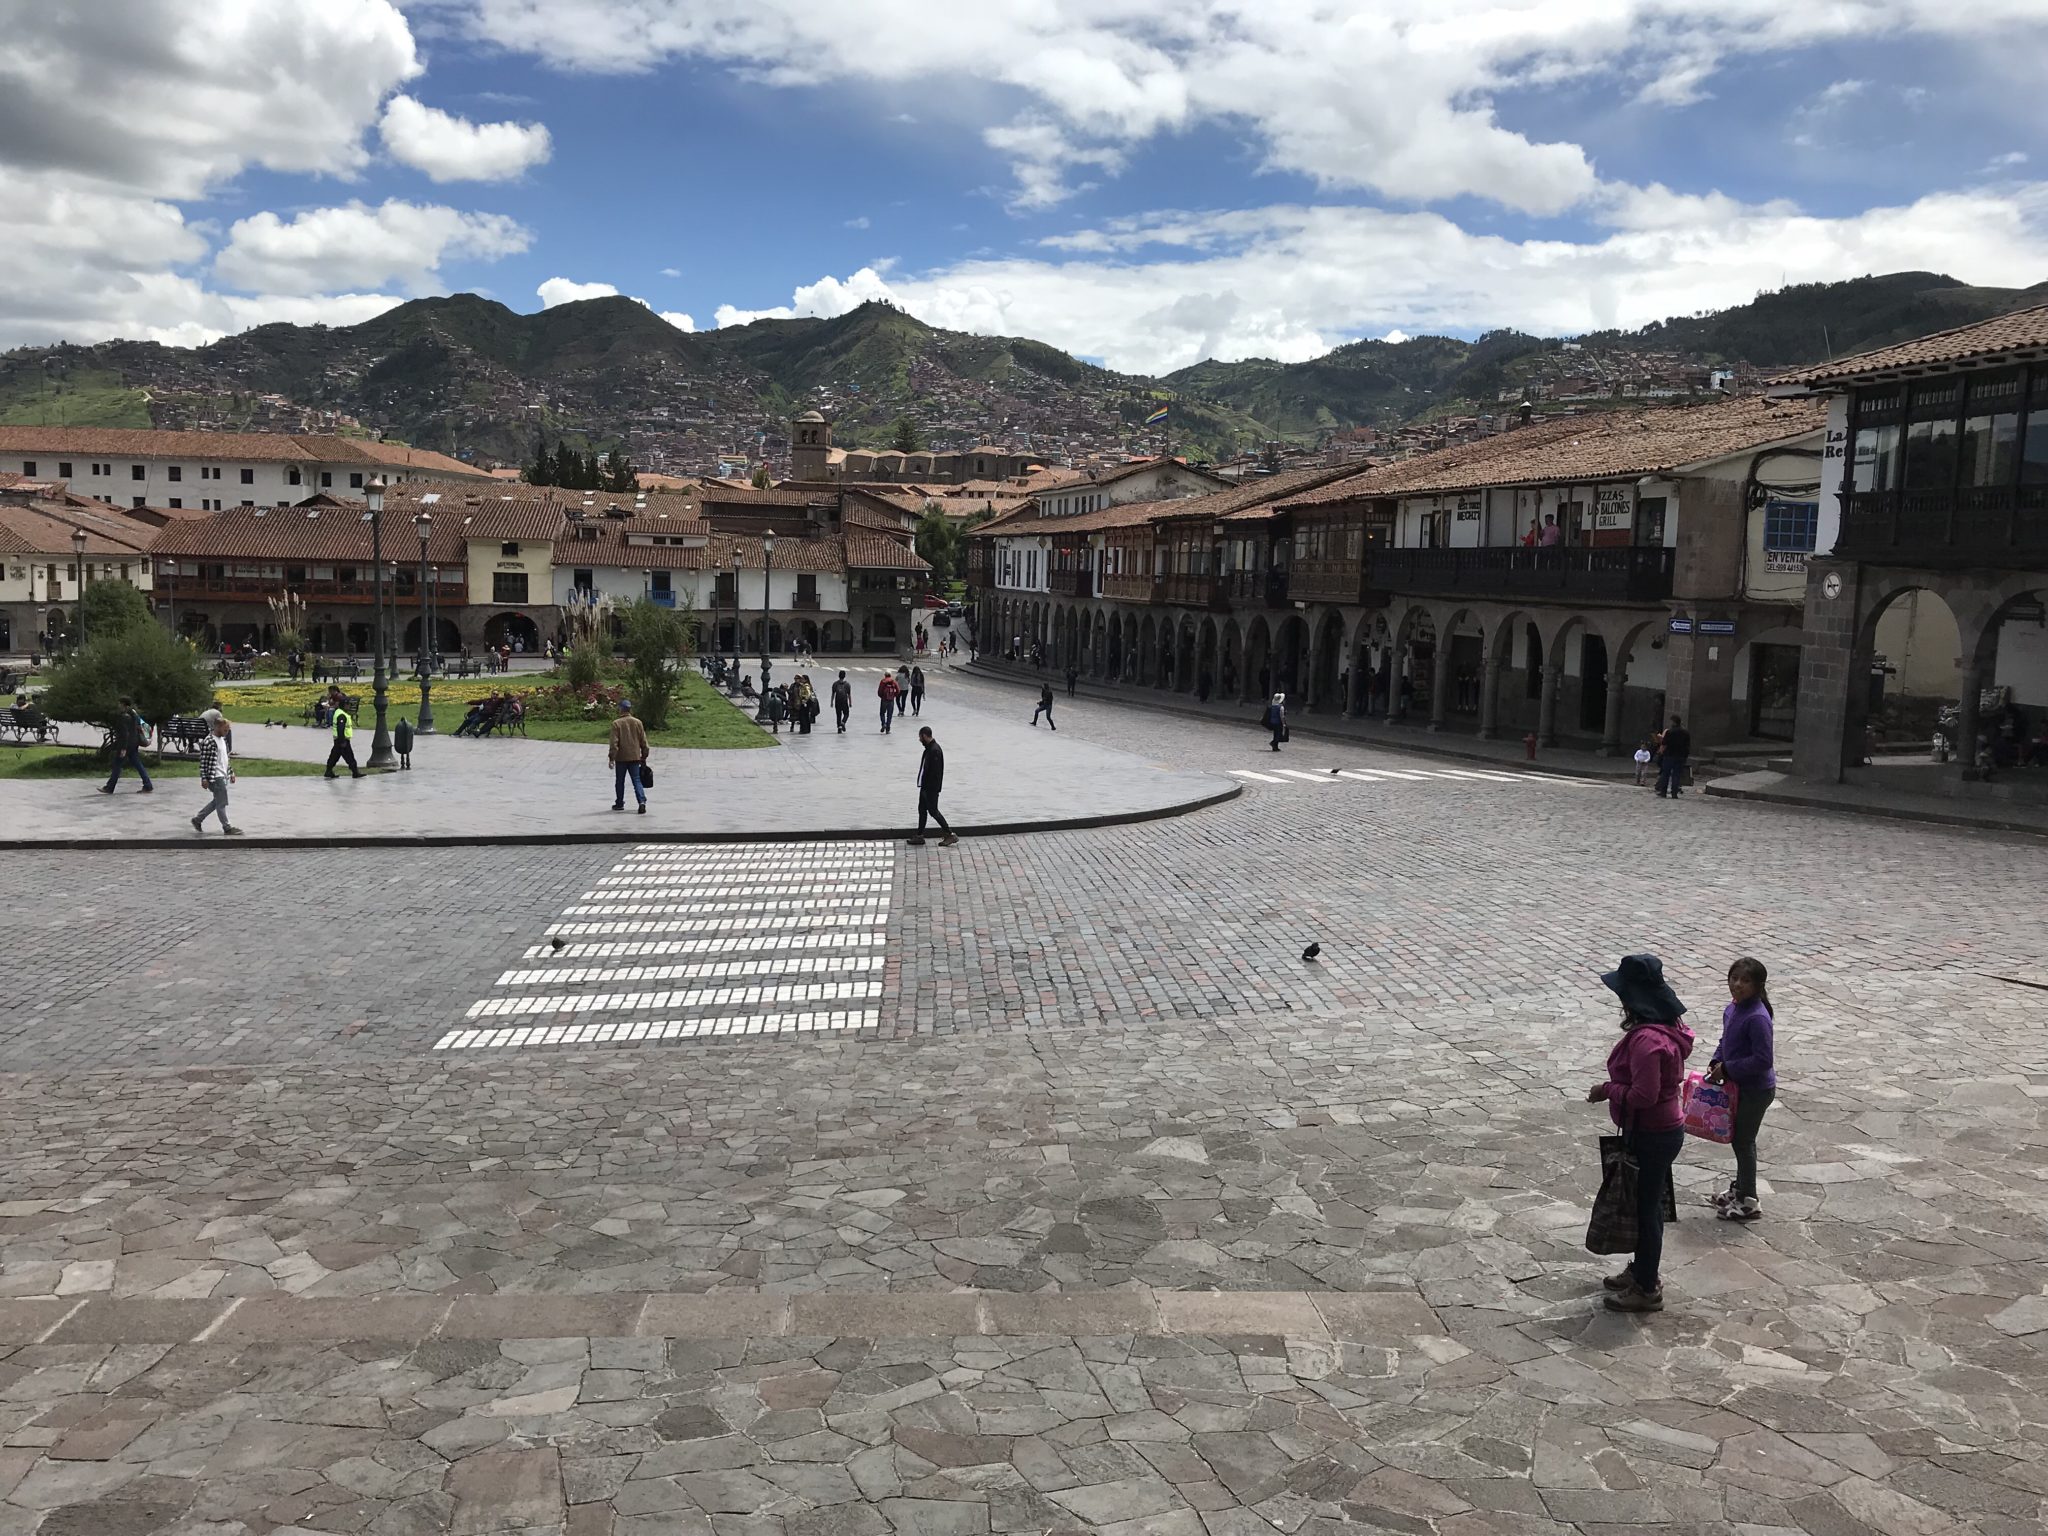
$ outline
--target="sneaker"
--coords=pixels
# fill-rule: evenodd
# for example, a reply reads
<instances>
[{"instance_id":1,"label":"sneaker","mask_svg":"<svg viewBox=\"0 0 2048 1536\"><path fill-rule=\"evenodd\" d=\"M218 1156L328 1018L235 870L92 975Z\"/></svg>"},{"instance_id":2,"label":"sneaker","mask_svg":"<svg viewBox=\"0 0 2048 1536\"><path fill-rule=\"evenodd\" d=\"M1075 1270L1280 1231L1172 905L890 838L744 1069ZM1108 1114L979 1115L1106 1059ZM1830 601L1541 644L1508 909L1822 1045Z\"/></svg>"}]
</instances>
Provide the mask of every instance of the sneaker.
<instances>
[{"instance_id":1,"label":"sneaker","mask_svg":"<svg viewBox=\"0 0 2048 1536\"><path fill-rule=\"evenodd\" d=\"M110 785L104 785L97 788L97 792L102 794L112 796L115 792L114 787Z\"/></svg>"},{"instance_id":2,"label":"sneaker","mask_svg":"<svg viewBox=\"0 0 2048 1536\"><path fill-rule=\"evenodd\" d=\"M637 808L637 813L643 815L647 813L647 806L645 802L640 802Z\"/></svg>"},{"instance_id":3,"label":"sneaker","mask_svg":"<svg viewBox=\"0 0 2048 1536\"><path fill-rule=\"evenodd\" d=\"M198 817L195 817L190 819L190 824L196 834L203 835L204 830L202 819Z\"/></svg>"},{"instance_id":4,"label":"sneaker","mask_svg":"<svg viewBox=\"0 0 2048 1536\"><path fill-rule=\"evenodd\" d=\"M615 811L622 811L624 808L623 801L618 801L613 804L612 809Z\"/></svg>"},{"instance_id":5,"label":"sneaker","mask_svg":"<svg viewBox=\"0 0 2048 1536\"><path fill-rule=\"evenodd\" d=\"M912 836L906 840L907 846L922 847L926 845L927 840L921 836Z\"/></svg>"},{"instance_id":6,"label":"sneaker","mask_svg":"<svg viewBox=\"0 0 2048 1536\"><path fill-rule=\"evenodd\" d=\"M1731 1183L1726 1189L1717 1192L1711 1196L1711 1203L1717 1208L1724 1208L1736 1201L1738 1197L1735 1184Z\"/></svg>"},{"instance_id":7,"label":"sneaker","mask_svg":"<svg viewBox=\"0 0 2048 1536\"><path fill-rule=\"evenodd\" d=\"M1611 1276L1603 1277L1602 1285L1605 1290L1612 1292L1623 1292L1633 1287L1632 1266L1625 1266L1622 1270Z\"/></svg>"},{"instance_id":8,"label":"sneaker","mask_svg":"<svg viewBox=\"0 0 2048 1536\"><path fill-rule=\"evenodd\" d=\"M237 827L229 826L224 829L224 835L238 837L244 835L243 830Z\"/></svg>"},{"instance_id":9,"label":"sneaker","mask_svg":"<svg viewBox=\"0 0 2048 1536\"><path fill-rule=\"evenodd\" d=\"M1721 1205L1717 1212L1719 1219L1742 1222L1752 1222L1761 1218L1760 1202L1755 1197L1744 1197Z\"/></svg>"},{"instance_id":10,"label":"sneaker","mask_svg":"<svg viewBox=\"0 0 2048 1536\"><path fill-rule=\"evenodd\" d=\"M1661 1287L1646 1291L1632 1284L1627 1289L1609 1294L1604 1299L1605 1306L1611 1310L1627 1313L1642 1313L1663 1311L1664 1303Z\"/></svg>"},{"instance_id":11,"label":"sneaker","mask_svg":"<svg viewBox=\"0 0 2048 1536\"><path fill-rule=\"evenodd\" d=\"M959 841L958 836L948 832L941 840L940 846L945 847L955 846Z\"/></svg>"},{"instance_id":12,"label":"sneaker","mask_svg":"<svg viewBox=\"0 0 2048 1536\"><path fill-rule=\"evenodd\" d=\"M137 792L143 794L153 793L153 784L144 784Z\"/></svg>"}]
</instances>

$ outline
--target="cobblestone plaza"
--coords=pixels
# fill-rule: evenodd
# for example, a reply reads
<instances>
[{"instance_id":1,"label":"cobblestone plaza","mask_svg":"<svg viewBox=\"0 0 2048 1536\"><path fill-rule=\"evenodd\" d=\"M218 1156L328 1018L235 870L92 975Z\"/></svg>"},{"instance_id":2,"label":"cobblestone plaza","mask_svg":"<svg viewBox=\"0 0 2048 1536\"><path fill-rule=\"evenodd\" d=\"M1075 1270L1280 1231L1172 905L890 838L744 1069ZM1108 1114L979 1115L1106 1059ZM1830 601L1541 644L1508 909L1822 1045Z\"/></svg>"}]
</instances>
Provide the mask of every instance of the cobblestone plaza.
<instances>
[{"instance_id":1,"label":"cobblestone plaza","mask_svg":"<svg viewBox=\"0 0 2048 1536\"><path fill-rule=\"evenodd\" d=\"M1127 711L1061 699L1059 742L1244 785L1240 798L1167 821L912 848L890 843L9 851L8 1008L0 1019L0 1536L456 1531L598 1536L1028 1532L1816 1535L2036 1534L2048 1516L2048 1170L2044 844L1484 768L1301 737L1276 758L1256 731ZM1733 956L1770 964L1782 1088L1763 1130L1764 1221L1719 1223L1703 1200L1731 1171L1725 1148L1689 1144L1659 1316L1607 1314L1583 1236L1605 1116L1585 1100L1616 1027L1596 972L1632 950L1656 949L1709 1049ZM1030 712L1025 690L955 677L926 709L937 729ZM953 751L947 801L973 794L976 754Z\"/></svg>"}]
</instances>

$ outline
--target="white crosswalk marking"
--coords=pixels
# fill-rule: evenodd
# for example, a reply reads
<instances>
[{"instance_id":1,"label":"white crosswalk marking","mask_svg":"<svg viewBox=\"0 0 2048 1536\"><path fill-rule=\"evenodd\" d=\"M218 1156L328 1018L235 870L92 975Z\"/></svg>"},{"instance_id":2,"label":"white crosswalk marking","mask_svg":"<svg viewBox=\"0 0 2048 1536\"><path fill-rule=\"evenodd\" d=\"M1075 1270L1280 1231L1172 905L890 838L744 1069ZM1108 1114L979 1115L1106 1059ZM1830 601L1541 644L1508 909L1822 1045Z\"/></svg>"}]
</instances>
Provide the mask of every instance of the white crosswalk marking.
<instances>
[{"instance_id":1,"label":"white crosswalk marking","mask_svg":"<svg viewBox=\"0 0 2048 1536\"><path fill-rule=\"evenodd\" d=\"M516 965L497 976L493 994L470 1005L463 1026L443 1033L436 1050L488 1050L560 1045L638 1045L730 1036L873 1030L880 1023L895 851L878 845L762 845L692 848L655 844L632 849L542 933L543 942L522 945Z\"/></svg>"},{"instance_id":2,"label":"white crosswalk marking","mask_svg":"<svg viewBox=\"0 0 2048 1536\"><path fill-rule=\"evenodd\" d=\"M1601 782L1546 774L1491 769L1451 768L1414 769L1385 767L1325 769L1319 772L1275 765L1263 770L1237 769L1225 770L1232 776L1251 783L1294 789L1306 784L1331 785L1342 781L1385 789L1404 788L1413 785L1462 785L1476 787L1491 785L1544 786L1590 789L1609 787Z\"/></svg>"}]
</instances>

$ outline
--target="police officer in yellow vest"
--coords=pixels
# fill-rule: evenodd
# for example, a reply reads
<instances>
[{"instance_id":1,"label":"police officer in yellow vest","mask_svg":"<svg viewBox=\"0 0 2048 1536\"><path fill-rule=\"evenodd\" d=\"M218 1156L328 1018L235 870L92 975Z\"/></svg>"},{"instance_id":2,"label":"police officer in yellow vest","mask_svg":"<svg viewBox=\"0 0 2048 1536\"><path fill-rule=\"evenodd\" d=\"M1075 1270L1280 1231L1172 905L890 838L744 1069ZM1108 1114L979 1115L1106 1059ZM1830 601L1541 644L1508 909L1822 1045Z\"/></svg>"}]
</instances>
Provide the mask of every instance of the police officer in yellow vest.
<instances>
[{"instance_id":1,"label":"police officer in yellow vest","mask_svg":"<svg viewBox=\"0 0 2048 1536\"><path fill-rule=\"evenodd\" d=\"M346 762L354 779L364 776L358 767L352 745L354 722L345 705L344 697L339 687L329 687L328 696L331 709L332 745L326 768L325 776L330 779L337 777L335 770L337 762Z\"/></svg>"}]
</instances>

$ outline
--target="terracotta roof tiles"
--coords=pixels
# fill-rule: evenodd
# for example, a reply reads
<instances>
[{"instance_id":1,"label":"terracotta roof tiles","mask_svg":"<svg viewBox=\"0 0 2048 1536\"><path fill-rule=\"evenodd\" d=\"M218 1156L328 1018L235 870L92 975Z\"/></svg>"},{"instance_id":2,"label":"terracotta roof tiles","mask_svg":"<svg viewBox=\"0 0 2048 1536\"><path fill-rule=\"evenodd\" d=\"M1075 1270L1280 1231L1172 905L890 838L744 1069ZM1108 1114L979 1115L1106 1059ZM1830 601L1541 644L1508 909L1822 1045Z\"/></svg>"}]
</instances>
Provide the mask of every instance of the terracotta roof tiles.
<instances>
[{"instance_id":1,"label":"terracotta roof tiles","mask_svg":"<svg viewBox=\"0 0 2048 1536\"><path fill-rule=\"evenodd\" d=\"M1995 362L2022 356L2048 353L2048 305L2018 310L2000 316L1776 376L1773 386L1811 386L1918 370L1969 361Z\"/></svg>"}]
</instances>

